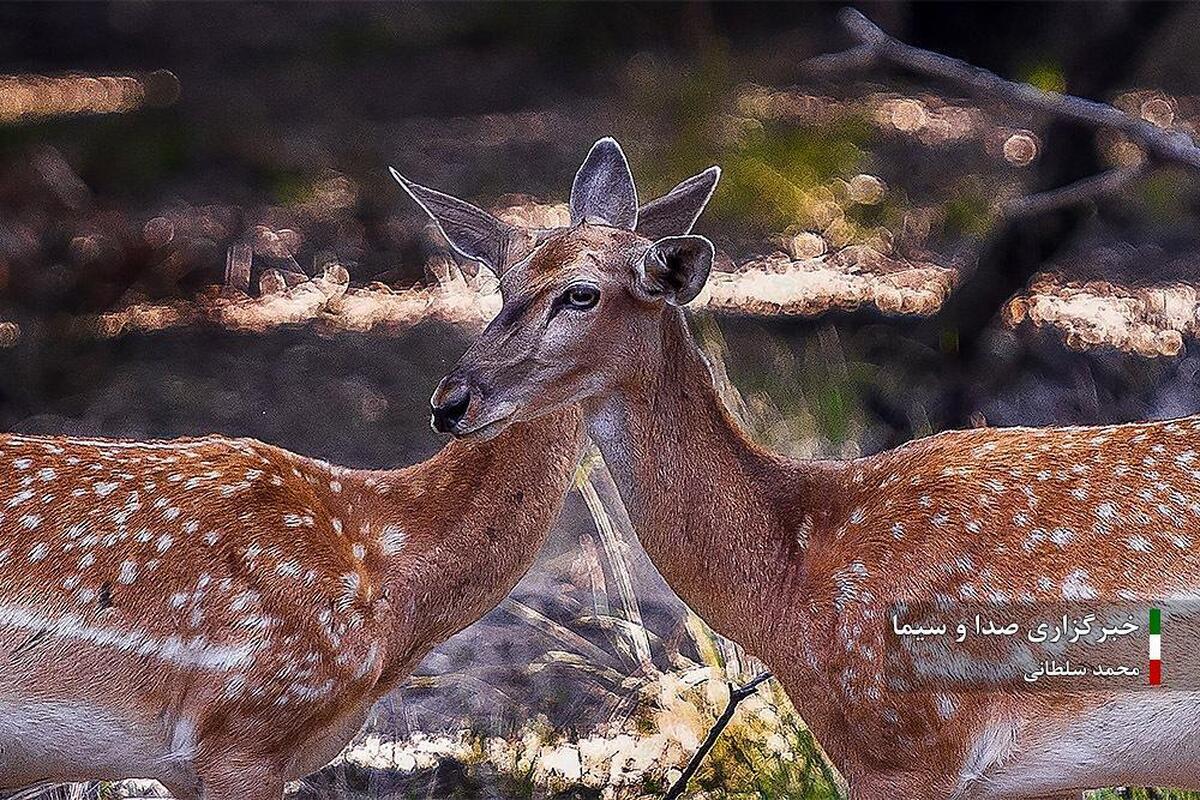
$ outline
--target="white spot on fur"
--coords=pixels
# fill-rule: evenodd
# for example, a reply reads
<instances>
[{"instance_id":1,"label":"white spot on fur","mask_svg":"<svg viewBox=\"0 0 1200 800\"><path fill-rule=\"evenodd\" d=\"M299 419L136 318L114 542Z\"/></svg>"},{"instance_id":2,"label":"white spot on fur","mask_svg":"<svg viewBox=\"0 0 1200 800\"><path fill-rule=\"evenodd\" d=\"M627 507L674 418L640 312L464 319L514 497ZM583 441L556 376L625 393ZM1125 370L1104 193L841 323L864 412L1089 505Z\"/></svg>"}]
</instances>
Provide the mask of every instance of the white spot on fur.
<instances>
[{"instance_id":1,"label":"white spot on fur","mask_svg":"<svg viewBox=\"0 0 1200 800\"><path fill-rule=\"evenodd\" d=\"M1088 583L1089 575L1087 571L1082 569L1074 569L1064 580L1062 586L1062 597L1067 600L1087 600L1096 598L1098 594L1095 588Z\"/></svg>"},{"instance_id":2,"label":"white spot on fur","mask_svg":"<svg viewBox=\"0 0 1200 800\"><path fill-rule=\"evenodd\" d=\"M386 555L393 555L400 552L405 546L407 539L407 534L401 526L394 524L386 524L382 529L379 540L382 552Z\"/></svg>"},{"instance_id":3,"label":"white spot on fur","mask_svg":"<svg viewBox=\"0 0 1200 800\"><path fill-rule=\"evenodd\" d=\"M1149 552L1152 548L1151 542L1143 536L1139 535L1135 535L1127 538L1126 543L1130 550L1142 552Z\"/></svg>"},{"instance_id":4,"label":"white spot on fur","mask_svg":"<svg viewBox=\"0 0 1200 800\"><path fill-rule=\"evenodd\" d=\"M361 584L361 578L357 573L351 572L340 576L339 581L343 590L341 595L336 601L336 605L339 611L347 610L353 603L356 597Z\"/></svg>"},{"instance_id":5,"label":"white spot on fur","mask_svg":"<svg viewBox=\"0 0 1200 800\"><path fill-rule=\"evenodd\" d=\"M856 559L834 574L834 582L837 588L837 593L834 599L835 606L840 610L844 610L845 606L852 600L858 597L858 587L868 575L868 570L863 562Z\"/></svg>"}]
</instances>

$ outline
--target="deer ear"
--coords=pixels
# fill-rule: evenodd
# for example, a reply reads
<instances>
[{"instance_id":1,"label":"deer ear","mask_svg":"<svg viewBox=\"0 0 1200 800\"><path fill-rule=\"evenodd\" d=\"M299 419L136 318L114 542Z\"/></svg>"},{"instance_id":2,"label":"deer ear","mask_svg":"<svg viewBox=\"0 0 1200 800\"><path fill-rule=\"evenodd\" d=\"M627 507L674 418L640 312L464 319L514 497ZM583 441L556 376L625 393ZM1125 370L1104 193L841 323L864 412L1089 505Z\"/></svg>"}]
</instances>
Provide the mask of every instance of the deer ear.
<instances>
[{"instance_id":1,"label":"deer ear","mask_svg":"<svg viewBox=\"0 0 1200 800\"><path fill-rule=\"evenodd\" d=\"M665 195L639 208L636 231L651 240L670 235L680 235L689 233L710 199L722 173L719 167L714 166L681 182Z\"/></svg>"},{"instance_id":2,"label":"deer ear","mask_svg":"<svg viewBox=\"0 0 1200 800\"><path fill-rule=\"evenodd\" d=\"M710 273L715 253L712 243L703 236L687 235L662 238L655 242L646 253L640 265L638 280L642 291L651 296L660 296L673 305L683 305L694 299L701 291Z\"/></svg>"},{"instance_id":3,"label":"deer ear","mask_svg":"<svg viewBox=\"0 0 1200 800\"><path fill-rule=\"evenodd\" d=\"M485 211L465 201L412 182L393 168L389 168L392 176L435 222L453 249L463 257L483 263L498 275L502 275L507 268L522 257L522 245L528 238L522 231L502 221Z\"/></svg>"},{"instance_id":4,"label":"deer ear","mask_svg":"<svg viewBox=\"0 0 1200 800\"><path fill-rule=\"evenodd\" d=\"M637 225L638 204L635 186L627 161L620 147L614 139L607 137L595 142L575 176L570 195L570 214L572 224L592 221L632 231Z\"/></svg>"}]
</instances>

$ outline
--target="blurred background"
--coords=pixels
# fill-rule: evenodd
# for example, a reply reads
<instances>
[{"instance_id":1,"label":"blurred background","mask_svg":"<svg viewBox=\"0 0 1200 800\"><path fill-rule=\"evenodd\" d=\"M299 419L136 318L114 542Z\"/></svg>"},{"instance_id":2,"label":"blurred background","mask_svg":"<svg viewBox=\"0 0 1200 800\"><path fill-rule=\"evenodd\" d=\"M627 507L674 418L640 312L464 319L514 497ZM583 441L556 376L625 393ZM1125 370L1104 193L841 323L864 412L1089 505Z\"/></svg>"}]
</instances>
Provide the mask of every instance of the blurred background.
<instances>
[{"instance_id":1,"label":"blurred background","mask_svg":"<svg viewBox=\"0 0 1200 800\"><path fill-rule=\"evenodd\" d=\"M1196 174L1149 162L1137 142L892 69L811 71L807 59L854 44L837 22L838 4L167 4L0 4L0 430L155 438L215 432L253 437L344 465L380 468L415 463L443 446L427 425L427 396L497 305L493 279L459 263L387 174L386 166L531 226L561 222L573 172L595 138L612 134L626 147L644 201L715 162L725 175L698 229L719 245L718 274L695 305L694 328L720 370L730 402L759 440L794 456L856 457L952 427L1116 422L1196 413L1199 278ZM761 669L686 611L642 555L602 465L588 462L538 565L498 610L433 653L338 763L292 789L303 797L635 797L661 794L723 707L729 690ZM1198 4L896 3L857 6L895 37L1039 87L1103 101L1156 126L1194 137L1200 121L1200 67L1193 42ZM837 781L783 695L770 683L742 708L693 784L693 797L836 797ZM1021 200L1112 169L1137 175L1087 202L1040 209ZM133 796L156 789L137 783L50 789L25 796Z\"/></svg>"}]
</instances>

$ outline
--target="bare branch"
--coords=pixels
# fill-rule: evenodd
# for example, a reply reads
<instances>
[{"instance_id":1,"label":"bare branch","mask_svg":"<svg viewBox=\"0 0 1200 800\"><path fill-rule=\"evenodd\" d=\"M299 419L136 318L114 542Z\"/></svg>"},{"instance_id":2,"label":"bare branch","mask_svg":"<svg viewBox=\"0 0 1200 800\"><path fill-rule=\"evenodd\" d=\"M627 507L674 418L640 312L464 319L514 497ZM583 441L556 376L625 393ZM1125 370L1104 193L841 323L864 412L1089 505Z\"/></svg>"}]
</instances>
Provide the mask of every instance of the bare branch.
<instances>
[{"instance_id":1,"label":"bare branch","mask_svg":"<svg viewBox=\"0 0 1200 800\"><path fill-rule=\"evenodd\" d=\"M1125 113L1110 105L1060 93L1043 91L1029 84L1010 81L960 60L908 45L893 38L855 9L845 8L839 14L840 21L859 44L844 53L821 57L815 64L820 71L827 72L831 65L860 66L883 62L955 85L975 95L997 99L1013 105L1045 112L1061 118L1119 131L1142 147L1151 157L1161 161L1179 164L1200 170L1200 148L1186 133L1167 130Z\"/></svg>"},{"instance_id":2,"label":"bare branch","mask_svg":"<svg viewBox=\"0 0 1200 800\"><path fill-rule=\"evenodd\" d=\"M869 45L860 45L844 51L826 54L809 59L801 66L805 72L816 75L836 76L849 71L864 71L875 66L879 61L875 48Z\"/></svg>"},{"instance_id":3,"label":"bare branch","mask_svg":"<svg viewBox=\"0 0 1200 800\"><path fill-rule=\"evenodd\" d=\"M681 775L664 795L664 800L677 800L685 791L690 780L715 743L720 734L731 720L737 707L741 702L755 693L760 685L773 677L772 673L764 672L741 687L731 689L729 699L726 707L696 752L689 761Z\"/></svg>"},{"instance_id":4,"label":"bare branch","mask_svg":"<svg viewBox=\"0 0 1200 800\"><path fill-rule=\"evenodd\" d=\"M1107 171L1049 191L1027 195L1017 198L1004 205L1002 212L1005 217L1012 218L1031 216L1096 200L1102 197L1118 192L1145 174L1146 170L1143 163L1135 166Z\"/></svg>"}]
</instances>

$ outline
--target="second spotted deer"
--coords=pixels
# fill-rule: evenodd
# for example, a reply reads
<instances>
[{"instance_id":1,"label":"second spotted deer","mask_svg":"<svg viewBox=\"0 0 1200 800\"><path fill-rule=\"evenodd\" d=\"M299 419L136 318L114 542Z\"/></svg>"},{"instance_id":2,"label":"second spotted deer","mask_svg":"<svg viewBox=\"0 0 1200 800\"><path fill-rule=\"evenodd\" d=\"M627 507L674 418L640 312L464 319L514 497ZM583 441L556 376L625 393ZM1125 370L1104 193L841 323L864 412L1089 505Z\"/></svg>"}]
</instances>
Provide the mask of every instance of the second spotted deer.
<instances>
[{"instance_id":1,"label":"second spotted deer","mask_svg":"<svg viewBox=\"0 0 1200 800\"><path fill-rule=\"evenodd\" d=\"M608 139L599 143L576 181L570 230L556 232L505 276L505 307L440 386L435 400L453 400L453 433L490 432L580 403L649 556L676 592L717 630L741 643L768 663L849 784L852 798L1030 798L1066 796L1100 785L1164 785L1200 788L1200 745L1192 734L1200 714L1200 693L1184 688L1167 691L1032 691L1021 687L916 689L895 685L885 666L889 614L899 606L977 598L993 603L1142 602L1200 595L1200 419L1086 428L990 429L943 433L872 457L843 462L790 460L753 444L726 410L681 309L702 290L712 265L714 247L701 236L648 237L639 231L635 187L619 148ZM449 239L466 241L495 223L473 216L445 216L440 219Z\"/></svg>"}]
</instances>

